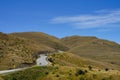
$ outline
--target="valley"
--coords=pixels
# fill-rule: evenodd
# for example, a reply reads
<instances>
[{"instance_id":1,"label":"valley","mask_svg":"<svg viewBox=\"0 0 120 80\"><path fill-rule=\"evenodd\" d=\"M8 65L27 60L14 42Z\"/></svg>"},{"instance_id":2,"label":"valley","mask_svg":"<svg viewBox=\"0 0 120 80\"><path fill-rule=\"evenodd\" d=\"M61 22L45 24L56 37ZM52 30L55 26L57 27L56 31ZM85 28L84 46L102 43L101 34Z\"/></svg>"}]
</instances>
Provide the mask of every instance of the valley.
<instances>
[{"instance_id":1,"label":"valley","mask_svg":"<svg viewBox=\"0 0 120 80\"><path fill-rule=\"evenodd\" d=\"M20 33L9 33L11 34L0 33L0 80L21 80L22 77L22 80L50 80L119 80L120 72L120 60L119 62L120 56L120 45L114 42L97 38L96 37L80 36L70 36L60 39L50 35L40 32L24 32Z\"/></svg>"}]
</instances>

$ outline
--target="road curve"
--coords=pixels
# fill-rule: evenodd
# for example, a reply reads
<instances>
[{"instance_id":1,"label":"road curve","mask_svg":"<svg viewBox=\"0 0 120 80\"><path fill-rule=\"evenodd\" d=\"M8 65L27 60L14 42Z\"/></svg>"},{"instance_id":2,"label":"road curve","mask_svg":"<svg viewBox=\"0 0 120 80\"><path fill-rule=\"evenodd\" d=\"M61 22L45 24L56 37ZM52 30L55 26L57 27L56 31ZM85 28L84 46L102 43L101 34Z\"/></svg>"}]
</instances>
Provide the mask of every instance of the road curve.
<instances>
[{"instance_id":1,"label":"road curve","mask_svg":"<svg viewBox=\"0 0 120 80\"><path fill-rule=\"evenodd\" d=\"M39 66L44 66L48 65L47 56L44 54L40 54L38 59L36 61L36 65Z\"/></svg>"},{"instance_id":2,"label":"road curve","mask_svg":"<svg viewBox=\"0 0 120 80\"><path fill-rule=\"evenodd\" d=\"M0 71L0 74L2 74L14 72L19 71L24 69L26 68L21 68L17 69L7 70Z\"/></svg>"},{"instance_id":3,"label":"road curve","mask_svg":"<svg viewBox=\"0 0 120 80\"><path fill-rule=\"evenodd\" d=\"M48 65L47 56L44 54L40 54L38 59L36 61L36 65L39 66L44 66ZM28 68L17 68L19 69L6 70L4 70L0 71L0 74L4 74L14 72L26 69Z\"/></svg>"}]
</instances>

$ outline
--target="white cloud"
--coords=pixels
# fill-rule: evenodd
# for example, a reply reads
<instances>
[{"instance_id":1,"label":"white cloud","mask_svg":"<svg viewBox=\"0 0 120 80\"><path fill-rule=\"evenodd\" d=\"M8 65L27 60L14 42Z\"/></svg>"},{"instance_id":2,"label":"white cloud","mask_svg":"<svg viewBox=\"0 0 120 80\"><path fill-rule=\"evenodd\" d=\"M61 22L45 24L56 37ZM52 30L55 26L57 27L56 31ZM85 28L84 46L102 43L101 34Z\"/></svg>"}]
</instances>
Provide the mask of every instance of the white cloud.
<instances>
[{"instance_id":1,"label":"white cloud","mask_svg":"<svg viewBox=\"0 0 120 80\"><path fill-rule=\"evenodd\" d=\"M118 23L120 23L120 10L110 10L112 11L108 10L101 10L97 11L95 13L91 14L87 14L76 16L70 16L66 17L68 16L62 17L58 17L51 19L51 23L58 24L63 24L64 23L74 25L75 27L82 28L90 28L99 27L106 26L112 24L112 25Z\"/></svg>"},{"instance_id":2,"label":"white cloud","mask_svg":"<svg viewBox=\"0 0 120 80\"><path fill-rule=\"evenodd\" d=\"M110 29L99 29L95 31L99 32L107 32L112 30Z\"/></svg>"}]
</instances>

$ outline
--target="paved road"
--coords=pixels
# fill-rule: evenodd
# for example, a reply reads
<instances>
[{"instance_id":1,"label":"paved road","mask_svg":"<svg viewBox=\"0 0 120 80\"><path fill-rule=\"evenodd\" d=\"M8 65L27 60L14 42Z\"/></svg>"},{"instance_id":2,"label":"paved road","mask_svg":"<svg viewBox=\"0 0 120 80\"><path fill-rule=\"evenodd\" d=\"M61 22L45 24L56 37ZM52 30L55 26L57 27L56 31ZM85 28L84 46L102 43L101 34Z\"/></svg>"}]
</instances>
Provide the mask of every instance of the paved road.
<instances>
[{"instance_id":1,"label":"paved road","mask_svg":"<svg viewBox=\"0 0 120 80\"><path fill-rule=\"evenodd\" d=\"M3 74L12 72L19 71L24 69L26 68L21 68L17 69L7 70L0 71L0 74Z\"/></svg>"},{"instance_id":2,"label":"paved road","mask_svg":"<svg viewBox=\"0 0 120 80\"><path fill-rule=\"evenodd\" d=\"M47 56L44 54L40 54L42 55L38 55L40 56L36 61L36 65L39 66L44 66L48 65ZM7 70L0 71L0 74L2 74L14 72L19 71L24 69L28 69L26 68L21 68L17 69Z\"/></svg>"},{"instance_id":3,"label":"paved road","mask_svg":"<svg viewBox=\"0 0 120 80\"><path fill-rule=\"evenodd\" d=\"M36 60L37 66L44 66L48 65L47 56L45 54L41 54L39 58Z\"/></svg>"}]
</instances>

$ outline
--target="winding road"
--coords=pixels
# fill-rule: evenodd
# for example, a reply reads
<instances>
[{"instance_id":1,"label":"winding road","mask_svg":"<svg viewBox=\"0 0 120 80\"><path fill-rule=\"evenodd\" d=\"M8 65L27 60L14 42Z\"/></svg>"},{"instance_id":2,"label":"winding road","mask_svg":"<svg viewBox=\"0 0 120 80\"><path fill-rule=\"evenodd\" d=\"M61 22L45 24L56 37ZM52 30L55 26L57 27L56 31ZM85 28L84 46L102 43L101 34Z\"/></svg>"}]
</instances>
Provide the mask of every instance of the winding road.
<instances>
[{"instance_id":1,"label":"winding road","mask_svg":"<svg viewBox=\"0 0 120 80\"><path fill-rule=\"evenodd\" d=\"M16 69L8 70L4 70L0 71L0 74L2 74L14 72L19 71L27 68L18 68L20 69Z\"/></svg>"},{"instance_id":2,"label":"winding road","mask_svg":"<svg viewBox=\"0 0 120 80\"><path fill-rule=\"evenodd\" d=\"M38 59L36 61L36 65L39 66L44 66L48 65L47 56L44 54L40 54Z\"/></svg>"},{"instance_id":3,"label":"winding road","mask_svg":"<svg viewBox=\"0 0 120 80\"><path fill-rule=\"evenodd\" d=\"M36 65L39 66L44 66L48 65L47 56L44 54L40 54L38 59L36 61ZM26 69L28 68L17 68L19 69L6 70L4 70L0 71L0 74L4 74L14 72Z\"/></svg>"}]
</instances>

